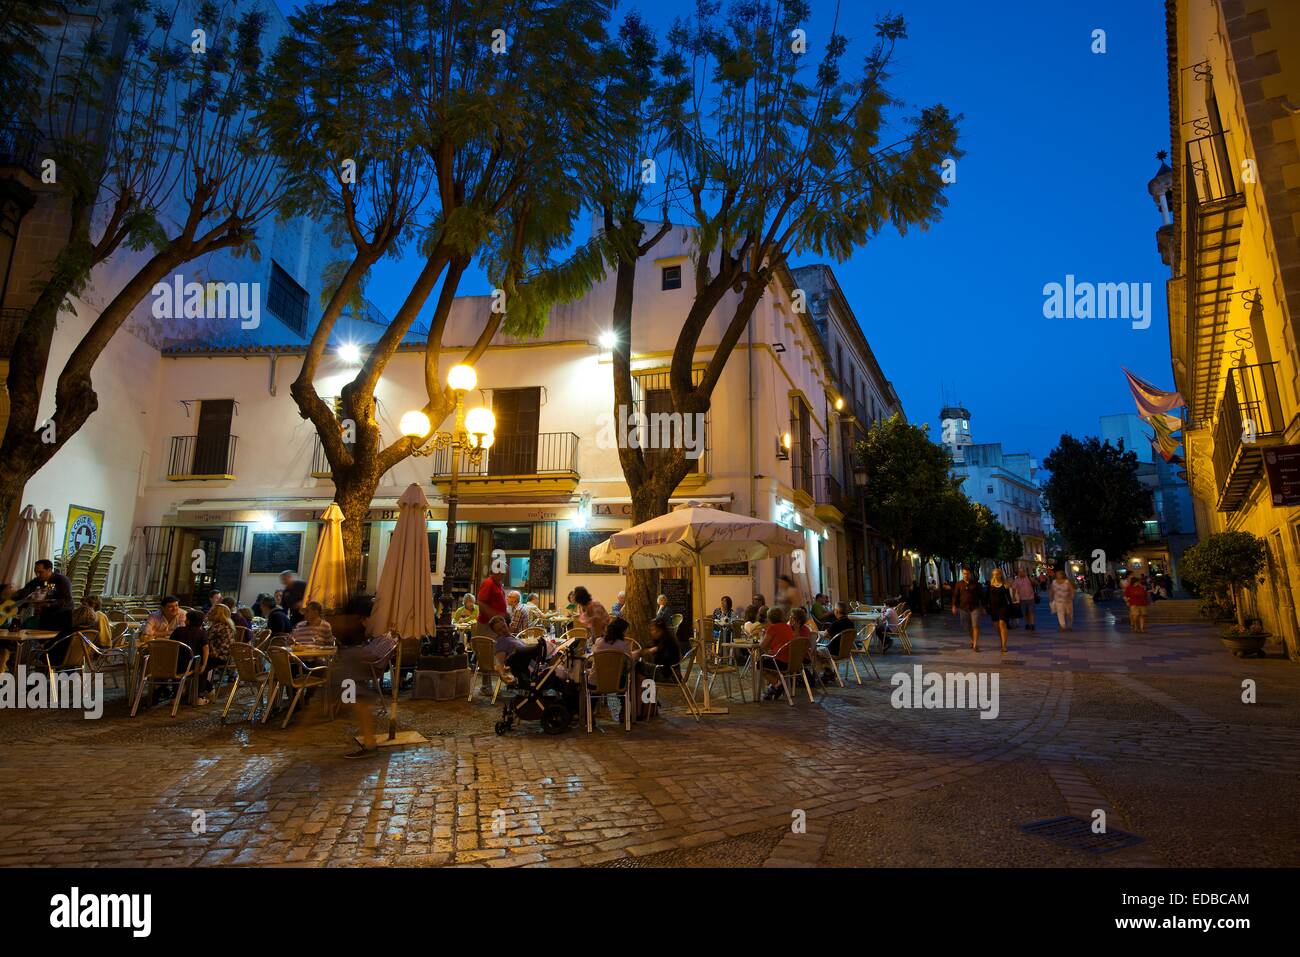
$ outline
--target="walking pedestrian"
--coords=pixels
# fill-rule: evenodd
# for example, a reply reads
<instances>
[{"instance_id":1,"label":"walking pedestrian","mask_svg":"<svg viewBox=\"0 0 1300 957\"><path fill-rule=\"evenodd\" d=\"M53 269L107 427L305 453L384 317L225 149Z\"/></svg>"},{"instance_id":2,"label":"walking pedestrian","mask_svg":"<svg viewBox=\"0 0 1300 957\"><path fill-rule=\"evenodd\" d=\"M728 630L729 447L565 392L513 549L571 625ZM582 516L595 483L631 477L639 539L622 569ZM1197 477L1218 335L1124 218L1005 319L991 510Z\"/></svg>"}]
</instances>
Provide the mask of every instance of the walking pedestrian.
<instances>
[{"instance_id":1,"label":"walking pedestrian","mask_svg":"<svg viewBox=\"0 0 1300 957\"><path fill-rule=\"evenodd\" d=\"M1000 639L1001 653L1005 654L1007 650L1007 625L1014 600L1010 590L1006 585L1001 568L995 568L991 574L987 597L987 605L990 616L995 625Z\"/></svg>"},{"instance_id":2,"label":"walking pedestrian","mask_svg":"<svg viewBox=\"0 0 1300 957\"><path fill-rule=\"evenodd\" d=\"M952 604L953 613L959 616L961 622L971 638L971 649L978 652L979 626L979 618L984 599L981 587L978 582L974 580L971 568L967 566L962 569L962 578L953 589Z\"/></svg>"},{"instance_id":3,"label":"walking pedestrian","mask_svg":"<svg viewBox=\"0 0 1300 957\"><path fill-rule=\"evenodd\" d=\"M1076 588L1073 582L1069 580L1064 569L1056 569L1055 578L1049 587L1050 601L1050 608L1056 615L1060 630L1066 632L1073 632L1073 609L1076 592Z\"/></svg>"},{"instance_id":4,"label":"walking pedestrian","mask_svg":"<svg viewBox=\"0 0 1300 957\"><path fill-rule=\"evenodd\" d=\"M1143 579L1139 576L1130 575L1123 593L1124 599L1128 605L1131 630L1137 633L1146 633L1147 610L1151 600Z\"/></svg>"},{"instance_id":5,"label":"walking pedestrian","mask_svg":"<svg viewBox=\"0 0 1300 957\"><path fill-rule=\"evenodd\" d=\"M1036 591L1033 581L1022 566L1012 585L1013 595L1019 603L1022 618L1026 630L1036 630L1035 616Z\"/></svg>"}]
</instances>

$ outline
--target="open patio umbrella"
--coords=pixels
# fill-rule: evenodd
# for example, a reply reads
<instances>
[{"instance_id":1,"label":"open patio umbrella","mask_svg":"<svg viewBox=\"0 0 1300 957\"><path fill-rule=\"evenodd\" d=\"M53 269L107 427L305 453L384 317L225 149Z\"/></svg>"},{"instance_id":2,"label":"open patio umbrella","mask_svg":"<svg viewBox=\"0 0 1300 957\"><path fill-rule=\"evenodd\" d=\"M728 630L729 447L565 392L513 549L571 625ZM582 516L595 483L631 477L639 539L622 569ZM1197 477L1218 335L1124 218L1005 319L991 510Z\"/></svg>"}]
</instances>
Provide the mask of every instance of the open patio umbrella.
<instances>
[{"instance_id":1,"label":"open patio umbrella","mask_svg":"<svg viewBox=\"0 0 1300 957\"><path fill-rule=\"evenodd\" d=\"M336 503L331 503L322 516L324 523L312 562L305 594L305 601L318 601L326 610L335 611L345 607L349 597L345 568L342 532L343 513Z\"/></svg>"},{"instance_id":2,"label":"open patio umbrella","mask_svg":"<svg viewBox=\"0 0 1300 957\"><path fill-rule=\"evenodd\" d=\"M692 504L633 527L616 532L608 539L590 550L589 557L593 563L640 568L691 567L693 571L695 633L702 636L705 616L704 569L706 565L753 561L790 553L802 546L803 538L799 533L768 521ZM715 709L711 706L708 685L704 682L704 713L725 713L725 709Z\"/></svg>"},{"instance_id":3,"label":"open patio umbrella","mask_svg":"<svg viewBox=\"0 0 1300 957\"><path fill-rule=\"evenodd\" d=\"M379 579L375 600L366 631L373 636L393 632L400 637L418 637L433 633L436 625L432 597L426 515L429 504L419 484L411 484L398 500L399 516L391 538ZM399 639L396 672L393 683L393 700L390 712L389 743L396 741L397 698L401 664L401 643ZM406 731L400 743L425 740L422 735Z\"/></svg>"},{"instance_id":4,"label":"open patio umbrella","mask_svg":"<svg viewBox=\"0 0 1300 957\"><path fill-rule=\"evenodd\" d=\"M40 513L36 528L36 554L32 559L53 559L55 520L53 514L48 508Z\"/></svg>"},{"instance_id":5,"label":"open patio umbrella","mask_svg":"<svg viewBox=\"0 0 1300 957\"><path fill-rule=\"evenodd\" d=\"M25 584L33 575L33 566L36 559L42 556L32 554L38 520L33 506L28 505L19 514L16 521L17 527L0 556L0 583L8 583L18 588Z\"/></svg>"}]
</instances>

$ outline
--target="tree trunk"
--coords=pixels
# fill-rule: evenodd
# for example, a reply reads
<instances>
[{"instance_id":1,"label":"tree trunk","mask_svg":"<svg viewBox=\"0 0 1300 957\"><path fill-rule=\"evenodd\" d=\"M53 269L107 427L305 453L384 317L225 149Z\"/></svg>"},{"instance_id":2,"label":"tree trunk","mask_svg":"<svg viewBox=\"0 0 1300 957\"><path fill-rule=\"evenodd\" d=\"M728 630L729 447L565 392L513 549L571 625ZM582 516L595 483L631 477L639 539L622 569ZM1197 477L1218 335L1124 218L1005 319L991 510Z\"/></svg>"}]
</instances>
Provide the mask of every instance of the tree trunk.
<instances>
[{"instance_id":1,"label":"tree trunk","mask_svg":"<svg viewBox=\"0 0 1300 957\"><path fill-rule=\"evenodd\" d=\"M627 569L625 590L626 598L622 615L629 623L629 633L644 645L648 643L648 623L654 618L659 590L660 572L656 569ZM633 523L638 524L669 512L670 489L664 489L661 482L652 481L632 490ZM693 617L689 610L686 617Z\"/></svg>"},{"instance_id":2,"label":"tree trunk","mask_svg":"<svg viewBox=\"0 0 1300 957\"><path fill-rule=\"evenodd\" d=\"M341 527L345 564L345 577L350 593L355 596L360 593L360 583L362 579L363 535L365 525L368 521L373 496L378 484L378 477L371 481L356 475L345 473L336 479L335 502L344 513L344 519ZM374 594L376 583L367 581L367 592Z\"/></svg>"}]
</instances>

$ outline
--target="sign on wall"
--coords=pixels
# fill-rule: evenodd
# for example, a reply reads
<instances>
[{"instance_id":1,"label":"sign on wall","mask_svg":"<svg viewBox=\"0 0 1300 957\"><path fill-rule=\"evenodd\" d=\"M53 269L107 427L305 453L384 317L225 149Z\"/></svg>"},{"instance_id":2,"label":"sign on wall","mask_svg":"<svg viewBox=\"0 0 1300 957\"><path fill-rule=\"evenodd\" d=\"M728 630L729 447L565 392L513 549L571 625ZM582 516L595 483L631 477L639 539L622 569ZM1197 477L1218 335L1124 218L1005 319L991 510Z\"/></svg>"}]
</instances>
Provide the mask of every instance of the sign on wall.
<instances>
[{"instance_id":1,"label":"sign on wall","mask_svg":"<svg viewBox=\"0 0 1300 957\"><path fill-rule=\"evenodd\" d=\"M1273 504L1285 507L1300 504L1300 445L1285 445L1266 449L1263 458Z\"/></svg>"},{"instance_id":2,"label":"sign on wall","mask_svg":"<svg viewBox=\"0 0 1300 957\"><path fill-rule=\"evenodd\" d=\"M284 571L298 572L302 538L302 532L254 532L249 569L249 574L278 574Z\"/></svg>"},{"instance_id":3,"label":"sign on wall","mask_svg":"<svg viewBox=\"0 0 1300 957\"><path fill-rule=\"evenodd\" d=\"M89 546L93 549L99 547L102 536L104 517L104 511L70 504L67 518L64 548L64 555L69 556L82 547Z\"/></svg>"}]
</instances>

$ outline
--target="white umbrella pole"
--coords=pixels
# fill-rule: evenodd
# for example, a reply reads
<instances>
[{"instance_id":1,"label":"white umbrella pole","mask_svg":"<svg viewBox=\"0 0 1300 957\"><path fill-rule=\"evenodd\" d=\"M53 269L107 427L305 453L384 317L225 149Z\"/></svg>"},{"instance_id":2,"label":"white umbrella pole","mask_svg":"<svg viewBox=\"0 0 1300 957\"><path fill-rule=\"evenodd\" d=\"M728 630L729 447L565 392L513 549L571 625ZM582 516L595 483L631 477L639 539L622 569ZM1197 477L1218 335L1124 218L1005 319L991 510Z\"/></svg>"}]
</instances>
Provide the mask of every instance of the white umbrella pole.
<instances>
[{"instance_id":1,"label":"white umbrella pole","mask_svg":"<svg viewBox=\"0 0 1300 957\"><path fill-rule=\"evenodd\" d=\"M704 565L698 549L694 554L694 562L692 568L692 575L694 579L693 604L697 613L695 631L700 651L707 659L708 651L707 645L711 637L711 629L706 628L706 618L704 594ZM711 704L711 696L709 675L702 667L704 692L702 707L702 714L726 714L730 710L726 707L716 707Z\"/></svg>"},{"instance_id":2,"label":"white umbrella pole","mask_svg":"<svg viewBox=\"0 0 1300 957\"><path fill-rule=\"evenodd\" d=\"M388 740L392 741L396 738L397 728L398 697L401 675L401 662L402 640L399 634L395 663L395 669L392 684L392 706L390 712L390 717L388 735Z\"/></svg>"}]
</instances>

